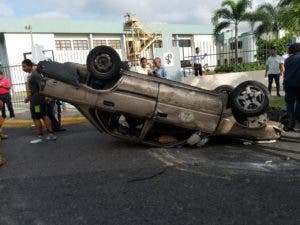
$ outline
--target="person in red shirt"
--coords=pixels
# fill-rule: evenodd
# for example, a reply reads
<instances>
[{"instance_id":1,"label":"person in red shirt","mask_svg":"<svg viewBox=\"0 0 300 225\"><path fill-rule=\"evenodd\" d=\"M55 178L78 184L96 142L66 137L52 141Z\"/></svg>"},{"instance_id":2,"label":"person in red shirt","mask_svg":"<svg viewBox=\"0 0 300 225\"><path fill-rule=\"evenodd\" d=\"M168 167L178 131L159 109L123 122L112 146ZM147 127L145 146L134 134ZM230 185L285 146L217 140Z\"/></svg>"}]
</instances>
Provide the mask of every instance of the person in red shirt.
<instances>
[{"instance_id":1,"label":"person in red shirt","mask_svg":"<svg viewBox=\"0 0 300 225\"><path fill-rule=\"evenodd\" d=\"M3 139L7 139L8 137L8 136L4 134L2 130L2 126L4 122L4 120L2 116L0 116L0 142ZM6 161L3 156L0 148L0 166L1 166L6 163ZM3 103L0 99L0 108L4 107L3 106Z\"/></svg>"},{"instance_id":2,"label":"person in red shirt","mask_svg":"<svg viewBox=\"0 0 300 225\"><path fill-rule=\"evenodd\" d=\"M10 91L11 85L11 81L7 78L6 78L1 70L0 71L0 99L3 103L4 104L2 108L1 109L2 117L5 118L6 118L5 105L6 104L10 114L10 118L14 119L13 118L15 117L14 110L12 105Z\"/></svg>"}]
</instances>

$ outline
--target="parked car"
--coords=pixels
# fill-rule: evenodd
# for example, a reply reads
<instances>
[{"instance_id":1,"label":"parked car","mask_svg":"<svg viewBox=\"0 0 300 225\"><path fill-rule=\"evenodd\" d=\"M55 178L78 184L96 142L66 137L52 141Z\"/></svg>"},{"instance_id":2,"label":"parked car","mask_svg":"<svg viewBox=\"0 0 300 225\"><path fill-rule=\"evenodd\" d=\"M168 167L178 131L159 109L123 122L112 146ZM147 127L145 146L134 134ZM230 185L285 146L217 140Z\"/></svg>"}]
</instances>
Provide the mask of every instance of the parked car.
<instances>
[{"instance_id":1,"label":"parked car","mask_svg":"<svg viewBox=\"0 0 300 225\"><path fill-rule=\"evenodd\" d=\"M37 69L44 77L41 86L41 93L51 97L61 99L72 104L102 133L130 141L139 142L155 146L174 146L186 143L191 145L202 143L208 137L214 135L224 135L239 139L256 140L271 140L280 138L281 130L277 123L269 121L265 113L269 103L267 88L261 83L254 81L245 81L233 89L226 87L221 87L214 90L206 90L170 80L144 75L129 71L125 63L121 61L117 51L107 46L98 46L89 52L86 65L71 63L61 63L45 61L39 63Z\"/></svg>"}]
</instances>

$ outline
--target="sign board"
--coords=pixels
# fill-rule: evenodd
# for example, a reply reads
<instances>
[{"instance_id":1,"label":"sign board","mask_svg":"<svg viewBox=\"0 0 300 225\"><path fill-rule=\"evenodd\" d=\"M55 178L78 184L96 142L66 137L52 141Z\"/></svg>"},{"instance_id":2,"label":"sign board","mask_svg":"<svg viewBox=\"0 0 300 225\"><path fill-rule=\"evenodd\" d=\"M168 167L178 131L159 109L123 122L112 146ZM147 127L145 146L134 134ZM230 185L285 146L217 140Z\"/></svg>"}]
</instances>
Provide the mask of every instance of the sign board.
<instances>
[{"instance_id":1,"label":"sign board","mask_svg":"<svg viewBox=\"0 0 300 225\"><path fill-rule=\"evenodd\" d=\"M165 67L169 67L174 66L174 53L172 52L167 52L163 54L163 64Z\"/></svg>"}]
</instances>

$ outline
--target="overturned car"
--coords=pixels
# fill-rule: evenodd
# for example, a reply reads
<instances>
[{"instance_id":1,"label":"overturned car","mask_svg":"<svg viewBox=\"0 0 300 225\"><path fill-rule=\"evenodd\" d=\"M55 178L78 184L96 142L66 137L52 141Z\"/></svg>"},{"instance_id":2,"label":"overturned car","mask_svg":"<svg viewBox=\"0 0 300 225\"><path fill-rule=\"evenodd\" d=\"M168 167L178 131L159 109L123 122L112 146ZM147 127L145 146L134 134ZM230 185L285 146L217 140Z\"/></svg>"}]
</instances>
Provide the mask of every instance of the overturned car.
<instances>
[{"instance_id":1,"label":"overturned car","mask_svg":"<svg viewBox=\"0 0 300 225\"><path fill-rule=\"evenodd\" d=\"M271 140L278 139L282 133L276 122L269 121L265 113L269 104L268 93L264 85L255 81L245 81L233 89L221 85L215 90L206 90L177 82L156 77L142 75L128 70L115 50L107 46L98 46L89 52L86 65L71 63L60 63L48 61L42 61L38 64L37 71L44 75L41 86L41 93L47 96L63 100L72 104L102 133L135 142L140 142L154 146L173 146L185 144L196 145L203 142L208 136L222 135L245 140Z\"/></svg>"}]
</instances>

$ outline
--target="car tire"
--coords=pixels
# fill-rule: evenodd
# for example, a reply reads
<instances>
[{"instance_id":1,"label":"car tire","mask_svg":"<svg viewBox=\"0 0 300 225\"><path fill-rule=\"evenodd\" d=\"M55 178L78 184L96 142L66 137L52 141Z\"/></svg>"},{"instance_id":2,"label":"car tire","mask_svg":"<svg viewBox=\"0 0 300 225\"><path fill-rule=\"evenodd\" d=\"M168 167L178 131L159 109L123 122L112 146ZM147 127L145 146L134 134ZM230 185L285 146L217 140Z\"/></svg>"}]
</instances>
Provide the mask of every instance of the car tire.
<instances>
[{"instance_id":1,"label":"car tire","mask_svg":"<svg viewBox=\"0 0 300 225\"><path fill-rule=\"evenodd\" d=\"M226 108L230 108L230 103L229 98L231 93L234 89L234 87L230 85L221 85L214 89L214 91L218 93L219 94L221 94L221 97L224 103L225 106L226 104Z\"/></svg>"},{"instance_id":2,"label":"car tire","mask_svg":"<svg viewBox=\"0 0 300 225\"><path fill-rule=\"evenodd\" d=\"M258 116L266 112L269 104L268 92L267 88L263 84L256 81L245 81L239 85L231 92L230 97L230 104L232 108L233 114L234 116L239 117L239 121L243 117L251 117Z\"/></svg>"},{"instance_id":3,"label":"car tire","mask_svg":"<svg viewBox=\"0 0 300 225\"><path fill-rule=\"evenodd\" d=\"M216 91L218 93L225 93L229 95L230 95L230 94L234 89L234 87L230 85L222 85L217 87L213 90Z\"/></svg>"},{"instance_id":4,"label":"car tire","mask_svg":"<svg viewBox=\"0 0 300 225\"><path fill-rule=\"evenodd\" d=\"M107 46L98 46L96 47L90 51L87 57L87 68L91 75L95 78L102 80L109 80L114 78L118 76L120 72L121 66L121 62L119 54L111 47Z\"/></svg>"}]
</instances>

